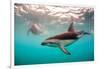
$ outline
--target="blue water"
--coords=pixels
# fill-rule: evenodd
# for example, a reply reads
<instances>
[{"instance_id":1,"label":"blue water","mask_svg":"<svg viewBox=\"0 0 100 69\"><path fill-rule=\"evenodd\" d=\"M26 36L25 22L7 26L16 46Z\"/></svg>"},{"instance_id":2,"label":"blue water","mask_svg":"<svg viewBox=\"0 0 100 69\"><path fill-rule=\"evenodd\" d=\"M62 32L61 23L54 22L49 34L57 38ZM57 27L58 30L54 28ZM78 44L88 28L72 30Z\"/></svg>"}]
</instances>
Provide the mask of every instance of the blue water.
<instances>
[{"instance_id":1,"label":"blue water","mask_svg":"<svg viewBox=\"0 0 100 69\"><path fill-rule=\"evenodd\" d=\"M46 46L42 46L41 43L42 42L47 38L52 35L54 35L53 31L52 33L49 33L49 35L43 35L45 34L39 35L33 35L31 32L28 36L27 33L27 31L28 29L23 19L21 19L15 16L15 34L14 32L15 36L14 35L15 39L14 45L15 53L15 65L22 65L35 64L39 64L54 63L69 62L87 61L91 61L94 60L94 35L92 32L91 35L85 35L74 43L67 47L65 47L71 54L72 55L67 55L62 52L59 48L50 47ZM87 31L88 30L89 32L92 28L93 30L93 26L88 23L87 24L82 27L84 28L80 27L75 27L78 29L83 29ZM58 30L52 30L56 32Z\"/></svg>"}]
</instances>

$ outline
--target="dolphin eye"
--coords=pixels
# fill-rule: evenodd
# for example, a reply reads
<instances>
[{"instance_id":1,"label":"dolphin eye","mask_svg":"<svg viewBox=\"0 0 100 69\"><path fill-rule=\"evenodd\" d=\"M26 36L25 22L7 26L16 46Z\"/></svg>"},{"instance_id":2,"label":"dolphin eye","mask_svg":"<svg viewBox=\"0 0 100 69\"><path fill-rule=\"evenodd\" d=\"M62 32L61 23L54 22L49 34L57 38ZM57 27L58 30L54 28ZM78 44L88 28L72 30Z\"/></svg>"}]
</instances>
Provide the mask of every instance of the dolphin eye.
<instances>
[{"instance_id":1,"label":"dolphin eye","mask_svg":"<svg viewBox=\"0 0 100 69\"><path fill-rule=\"evenodd\" d=\"M49 42L51 44L55 44L53 42Z\"/></svg>"}]
</instances>

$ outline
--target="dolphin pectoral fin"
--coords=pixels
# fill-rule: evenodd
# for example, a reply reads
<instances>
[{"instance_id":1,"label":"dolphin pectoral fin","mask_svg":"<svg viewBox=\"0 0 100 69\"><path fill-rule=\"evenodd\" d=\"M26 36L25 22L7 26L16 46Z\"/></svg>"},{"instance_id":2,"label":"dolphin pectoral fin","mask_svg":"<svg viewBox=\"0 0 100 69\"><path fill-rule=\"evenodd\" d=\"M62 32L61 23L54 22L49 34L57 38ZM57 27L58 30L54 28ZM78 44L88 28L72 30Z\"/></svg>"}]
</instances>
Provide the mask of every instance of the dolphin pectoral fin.
<instances>
[{"instance_id":1,"label":"dolphin pectoral fin","mask_svg":"<svg viewBox=\"0 0 100 69\"><path fill-rule=\"evenodd\" d=\"M27 32L27 35L29 35L29 33L31 30L30 28Z\"/></svg>"},{"instance_id":2,"label":"dolphin pectoral fin","mask_svg":"<svg viewBox=\"0 0 100 69\"><path fill-rule=\"evenodd\" d=\"M72 54L69 52L67 52L69 51L64 48L64 45L60 45L62 46L59 46L60 50L64 52L65 54L70 55Z\"/></svg>"}]
</instances>

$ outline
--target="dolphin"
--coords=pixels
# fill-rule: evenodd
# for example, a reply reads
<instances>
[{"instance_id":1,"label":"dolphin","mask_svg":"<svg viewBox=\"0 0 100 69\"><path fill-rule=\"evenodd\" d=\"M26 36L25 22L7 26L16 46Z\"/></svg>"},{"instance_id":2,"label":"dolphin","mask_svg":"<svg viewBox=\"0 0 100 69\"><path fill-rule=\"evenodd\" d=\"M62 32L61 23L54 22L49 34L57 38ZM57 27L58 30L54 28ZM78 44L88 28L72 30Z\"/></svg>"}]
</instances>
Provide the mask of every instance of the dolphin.
<instances>
[{"instance_id":1,"label":"dolphin","mask_svg":"<svg viewBox=\"0 0 100 69\"><path fill-rule=\"evenodd\" d=\"M82 31L76 32L78 31L75 31L73 24L75 23L72 22L69 27L67 32L62 33L58 35L56 35L52 37L47 38L46 40L41 43L41 45L46 46L54 47L58 47L62 52L68 55L72 55L71 54L68 50L64 48L64 46L68 46L73 43L84 35L86 34L90 34L90 33Z\"/></svg>"},{"instance_id":2,"label":"dolphin","mask_svg":"<svg viewBox=\"0 0 100 69\"><path fill-rule=\"evenodd\" d=\"M41 29L39 24L32 24L30 28L28 29L27 34L28 36L30 31L31 33L36 35L42 33L43 32L42 29Z\"/></svg>"}]
</instances>

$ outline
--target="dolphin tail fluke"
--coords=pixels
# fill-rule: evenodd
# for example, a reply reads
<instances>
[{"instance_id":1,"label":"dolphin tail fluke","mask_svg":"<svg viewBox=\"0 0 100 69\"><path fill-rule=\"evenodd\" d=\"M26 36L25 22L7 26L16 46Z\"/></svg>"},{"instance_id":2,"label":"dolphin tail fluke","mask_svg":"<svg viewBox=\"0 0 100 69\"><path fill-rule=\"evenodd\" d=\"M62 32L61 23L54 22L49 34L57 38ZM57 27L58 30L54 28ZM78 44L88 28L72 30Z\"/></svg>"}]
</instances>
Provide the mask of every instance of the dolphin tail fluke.
<instances>
[{"instance_id":1,"label":"dolphin tail fluke","mask_svg":"<svg viewBox=\"0 0 100 69\"><path fill-rule=\"evenodd\" d=\"M72 54L69 52L67 52L69 51L64 48L64 45L60 45L59 47L61 51L63 51L65 54L70 55Z\"/></svg>"}]
</instances>

